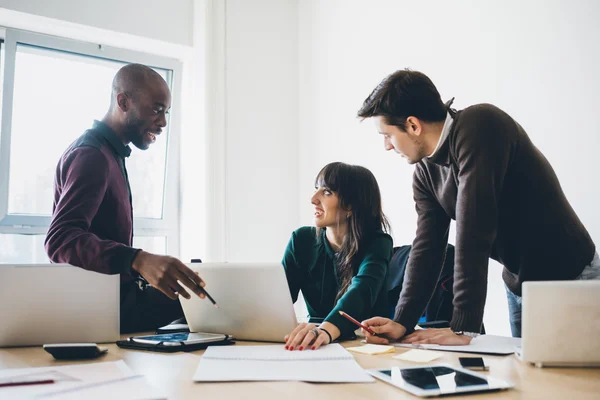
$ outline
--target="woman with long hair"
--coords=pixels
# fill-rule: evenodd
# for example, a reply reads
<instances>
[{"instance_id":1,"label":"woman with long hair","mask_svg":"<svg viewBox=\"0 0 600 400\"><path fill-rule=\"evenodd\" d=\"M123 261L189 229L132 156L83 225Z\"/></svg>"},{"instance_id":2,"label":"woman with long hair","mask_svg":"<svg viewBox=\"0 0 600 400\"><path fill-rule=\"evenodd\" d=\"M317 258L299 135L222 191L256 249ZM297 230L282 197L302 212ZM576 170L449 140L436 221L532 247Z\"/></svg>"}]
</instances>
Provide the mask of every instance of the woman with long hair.
<instances>
[{"instance_id":1,"label":"woman with long hair","mask_svg":"<svg viewBox=\"0 0 600 400\"><path fill-rule=\"evenodd\" d=\"M320 171L315 181L315 192L311 199L314 209L315 227L302 227L294 231L284 254L283 263L293 301L298 300L298 293L302 291L311 320L323 320L319 326L312 323L301 323L286 338L286 350L316 349L341 337L349 337L357 327L339 314L340 310L359 320L387 313L387 294L385 286L393 245L392 238L388 235L389 225L382 209L380 190L373 174L365 167L336 162L327 165Z\"/></svg>"}]
</instances>

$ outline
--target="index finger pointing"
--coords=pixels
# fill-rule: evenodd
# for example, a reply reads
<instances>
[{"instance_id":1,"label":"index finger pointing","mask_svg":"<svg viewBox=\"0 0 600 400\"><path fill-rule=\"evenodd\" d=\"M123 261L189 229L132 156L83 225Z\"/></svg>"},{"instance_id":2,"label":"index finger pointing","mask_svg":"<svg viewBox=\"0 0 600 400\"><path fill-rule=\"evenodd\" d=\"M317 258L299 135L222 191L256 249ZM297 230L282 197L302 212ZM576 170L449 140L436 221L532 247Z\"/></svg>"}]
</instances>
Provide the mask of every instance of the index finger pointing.
<instances>
[{"instance_id":1,"label":"index finger pointing","mask_svg":"<svg viewBox=\"0 0 600 400\"><path fill-rule=\"evenodd\" d=\"M198 272L193 270L181 262L178 259L176 265L178 270L190 280L199 285L201 285L203 282Z\"/></svg>"},{"instance_id":2,"label":"index finger pointing","mask_svg":"<svg viewBox=\"0 0 600 400\"><path fill-rule=\"evenodd\" d=\"M205 298L205 293L202 287L198 284L196 280L190 279L182 270L176 270L176 279L180 281L184 285L194 292L198 297ZM201 279L198 276L197 279Z\"/></svg>"}]
</instances>

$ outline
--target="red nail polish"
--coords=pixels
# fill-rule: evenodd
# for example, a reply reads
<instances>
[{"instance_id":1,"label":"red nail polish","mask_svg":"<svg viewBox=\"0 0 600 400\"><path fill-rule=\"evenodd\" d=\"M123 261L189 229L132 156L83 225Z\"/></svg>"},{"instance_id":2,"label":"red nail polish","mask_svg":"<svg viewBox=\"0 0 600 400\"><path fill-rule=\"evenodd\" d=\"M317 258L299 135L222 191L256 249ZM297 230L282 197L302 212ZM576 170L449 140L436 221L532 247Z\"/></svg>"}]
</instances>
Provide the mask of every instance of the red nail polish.
<instances>
[{"instance_id":1,"label":"red nail polish","mask_svg":"<svg viewBox=\"0 0 600 400\"><path fill-rule=\"evenodd\" d=\"M303 350L303 346L300 346L299 349L301 352Z\"/></svg>"},{"instance_id":2,"label":"red nail polish","mask_svg":"<svg viewBox=\"0 0 600 400\"><path fill-rule=\"evenodd\" d=\"M288 348L287 344L285 347L286 351Z\"/></svg>"},{"instance_id":3,"label":"red nail polish","mask_svg":"<svg viewBox=\"0 0 600 400\"><path fill-rule=\"evenodd\" d=\"M312 346L312 350L316 350L316 347L314 346Z\"/></svg>"},{"instance_id":4,"label":"red nail polish","mask_svg":"<svg viewBox=\"0 0 600 400\"><path fill-rule=\"evenodd\" d=\"M294 350L294 346L290 346L289 350L292 351Z\"/></svg>"}]
</instances>

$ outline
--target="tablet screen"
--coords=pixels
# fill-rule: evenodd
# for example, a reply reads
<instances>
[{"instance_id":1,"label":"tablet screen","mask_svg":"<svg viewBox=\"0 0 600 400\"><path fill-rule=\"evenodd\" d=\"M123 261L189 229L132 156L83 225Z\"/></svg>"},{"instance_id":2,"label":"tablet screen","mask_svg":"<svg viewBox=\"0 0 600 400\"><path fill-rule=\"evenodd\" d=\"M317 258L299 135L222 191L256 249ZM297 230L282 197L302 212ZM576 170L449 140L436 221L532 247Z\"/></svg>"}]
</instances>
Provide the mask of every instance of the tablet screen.
<instances>
[{"instance_id":1,"label":"tablet screen","mask_svg":"<svg viewBox=\"0 0 600 400\"><path fill-rule=\"evenodd\" d=\"M146 336L136 337L135 339L149 340L159 342L184 342L188 341L190 333L174 333L170 334L166 334Z\"/></svg>"},{"instance_id":2,"label":"tablet screen","mask_svg":"<svg viewBox=\"0 0 600 400\"><path fill-rule=\"evenodd\" d=\"M133 337L132 340L141 343L158 343L178 345L182 343L189 344L207 342L211 342L225 339L225 335L220 334L200 333L189 333L185 332L183 333L174 333L145 336Z\"/></svg>"},{"instance_id":3,"label":"tablet screen","mask_svg":"<svg viewBox=\"0 0 600 400\"><path fill-rule=\"evenodd\" d=\"M489 386L488 380L450 368L442 366L434 366L430 367L405 369L395 368L391 370L380 370L381 373L390 377L393 384L399 386L405 383L415 386L423 390L439 390L443 393L452 392L459 388L478 386L482 389Z\"/></svg>"}]
</instances>

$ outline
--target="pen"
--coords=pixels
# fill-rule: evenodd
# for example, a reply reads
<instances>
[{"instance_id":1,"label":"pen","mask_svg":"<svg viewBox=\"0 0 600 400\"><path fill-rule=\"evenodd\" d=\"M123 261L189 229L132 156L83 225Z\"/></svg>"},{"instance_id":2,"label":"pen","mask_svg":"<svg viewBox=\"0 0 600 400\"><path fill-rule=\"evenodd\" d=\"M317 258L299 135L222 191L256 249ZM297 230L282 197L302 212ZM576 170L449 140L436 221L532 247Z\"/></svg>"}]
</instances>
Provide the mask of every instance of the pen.
<instances>
[{"instance_id":1,"label":"pen","mask_svg":"<svg viewBox=\"0 0 600 400\"><path fill-rule=\"evenodd\" d=\"M46 379L44 380L38 380L20 381L16 381L0 382L0 387L12 387L17 386L36 385L47 384L51 384L55 382L53 379Z\"/></svg>"},{"instance_id":2,"label":"pen","mask_svg":"<svg viewBox=\"0 0 600 400\"><path fill-rule=\"evenodd\" d=\"M371 334L375 336L377 336L377 334L372 330L368 327L362 324L358 321L349 315L342 311L339 311L340 316L341 315L353 323L362 328Z\"/></svg>"},{"instance_id":3,"label":"pen","mask_svg":"<svg viewBox=\"0 0 600 400\"><path fill-rule=\"evenodd\" d=\"M207 297L216 308L220 308L219 307L215 301L212 297L202 286L198 285L198 289L199 287Z\"/></svg>"},{"instance_id":4,"label":"pen","mask_svg":"<svg viewBox=\"0 0 600 400\"><path fill-rule=\"evenodd\" d=\"M219 308L219 307L215 301L205 289L198 284L197 283L198 288L206 295L213 305L217 308ZM191 259L191 263L202 263L202 260L198 258L196 259Z\"/></svg>"}]
</instances>

